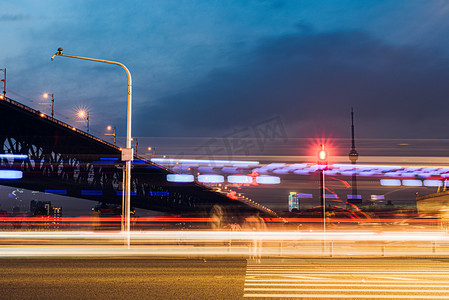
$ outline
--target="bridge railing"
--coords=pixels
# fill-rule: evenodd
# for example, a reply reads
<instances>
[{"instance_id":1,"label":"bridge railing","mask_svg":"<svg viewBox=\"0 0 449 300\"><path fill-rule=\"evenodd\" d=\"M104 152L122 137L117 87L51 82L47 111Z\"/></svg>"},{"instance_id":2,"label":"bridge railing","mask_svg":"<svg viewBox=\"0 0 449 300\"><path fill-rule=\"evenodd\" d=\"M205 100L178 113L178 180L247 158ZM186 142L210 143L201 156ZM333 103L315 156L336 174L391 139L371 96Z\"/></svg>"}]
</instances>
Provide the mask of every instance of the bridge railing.
<instances>
[{"instance_id":1,"label":"bridge railing","mask_svg":"<svg viewBox=\"0 0 449 300\"><path fill-rule=\"evenodd\" d=\"M59 125L67 128L80 134L90 138L101 143L109 146L114 148L120 151L120 147L118 147L101 139L94 136L83 131L78 129L75 127L63 122L49 116L39 111L27 106L20 103L10 98L6 97L0 101L5 101L16 106L35 114L41 117L51 121L58 124Z\"/></svg>"}]
</instances>

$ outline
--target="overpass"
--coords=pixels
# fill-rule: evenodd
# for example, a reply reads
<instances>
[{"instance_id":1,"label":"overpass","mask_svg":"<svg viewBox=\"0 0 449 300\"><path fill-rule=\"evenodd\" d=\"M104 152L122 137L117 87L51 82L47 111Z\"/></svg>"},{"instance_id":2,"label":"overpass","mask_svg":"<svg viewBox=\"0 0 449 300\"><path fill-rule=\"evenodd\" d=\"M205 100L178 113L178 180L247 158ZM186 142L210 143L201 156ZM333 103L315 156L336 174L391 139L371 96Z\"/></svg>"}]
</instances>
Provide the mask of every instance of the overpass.
<instances>
[{"instance_id":1,"label":"overpass","mask_svg":"<svg viewBox=\"0 0 449 300\"><path fill-rule=\"evenodd\" d=\"M13 169L23 172L22 179L0 179L0 185L23 188L52 194L56 194L113 204L122 204L122 169L125 163L121 161L121 149L105 141L11 99L0 99L0 153L6 154L27 155L25 159L3 156L0 160L0 169ZM256 203L247 203L229 198L226 194L214 190L197 182L187 183L168 182L165 177L173 171L135 155L133 162L131 189L131 206L139 208L174 213L209 213L214 206L218 205L231 214L253 214L259 211L265 214L273 214L272 211Z\"/></svg>"}]
</instances>

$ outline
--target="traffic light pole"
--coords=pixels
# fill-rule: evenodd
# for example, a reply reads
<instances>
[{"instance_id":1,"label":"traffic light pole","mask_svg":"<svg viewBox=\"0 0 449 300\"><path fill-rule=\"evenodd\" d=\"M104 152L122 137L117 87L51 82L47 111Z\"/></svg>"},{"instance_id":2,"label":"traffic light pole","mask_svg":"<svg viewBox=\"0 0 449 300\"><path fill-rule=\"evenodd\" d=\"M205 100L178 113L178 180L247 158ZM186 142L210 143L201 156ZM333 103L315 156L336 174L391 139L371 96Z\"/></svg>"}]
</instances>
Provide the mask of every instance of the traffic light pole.
<instances>
[{"instance_id":1,"label":"traffic light pole","mask_svg":"<svg viewBox=\"0 0 449 300\"><path fill-rule=\"evenodd\" d=\"M322 210L323 216L323 232L327 231L326 230L326 219L325 194L325 182L324 173L324 169L321 169L320 172L320 196L321 204L323 211Z\"/></svg>"},{"instance_id":2,"label":"traffic light pole","mask_svg":"<svg viewBox=\"0 0 449 300\"><path fill-rule=\"evenodd\" d=\"M320 145L320 149L318 153L318 163L320 170L320 203L322 207L323 219L323 232L327 231L326 230L326 211L325 190L325 176L324 172L327 168L328 162L328 156L326 151L324 147L324 145Z\"/></svg>"}]
</instances>

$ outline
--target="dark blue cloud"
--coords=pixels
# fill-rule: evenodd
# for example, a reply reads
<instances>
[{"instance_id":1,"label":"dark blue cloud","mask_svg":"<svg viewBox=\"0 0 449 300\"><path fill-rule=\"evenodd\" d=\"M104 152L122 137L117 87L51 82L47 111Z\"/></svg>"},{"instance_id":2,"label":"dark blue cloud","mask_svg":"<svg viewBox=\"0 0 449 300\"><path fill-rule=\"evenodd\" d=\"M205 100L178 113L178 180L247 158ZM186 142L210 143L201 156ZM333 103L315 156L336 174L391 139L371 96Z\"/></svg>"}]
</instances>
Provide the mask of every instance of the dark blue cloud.
<instances>
[{"instance_id":1,"label":"dark blue cloud","mask_svg":"<svg viewBox=\"0 0 449 300\"><path fill-rule=\"evenodd\" d=\"M217 69L209 73L196 85L173 96L157 99L157 105L138 108L135 120L137 133L141 135L162 135L176 136L215 135L256 123L275 115L281 116L290 135L308 137L324 132L332 136L343 137L348 135L349 110L352 106L356 109L359 135L370 137L422 138L429 137L443 138L448 136L445 126L445 113L449 108L446 96L449 92L449 87L443 79L449 76L449 58L442 53L413 45L401 46L389 44L362 31L352 30L318 33L309 30L296 34L264 39L252 50L238 56L231 67Z\"/></svg>"}]
</instances>

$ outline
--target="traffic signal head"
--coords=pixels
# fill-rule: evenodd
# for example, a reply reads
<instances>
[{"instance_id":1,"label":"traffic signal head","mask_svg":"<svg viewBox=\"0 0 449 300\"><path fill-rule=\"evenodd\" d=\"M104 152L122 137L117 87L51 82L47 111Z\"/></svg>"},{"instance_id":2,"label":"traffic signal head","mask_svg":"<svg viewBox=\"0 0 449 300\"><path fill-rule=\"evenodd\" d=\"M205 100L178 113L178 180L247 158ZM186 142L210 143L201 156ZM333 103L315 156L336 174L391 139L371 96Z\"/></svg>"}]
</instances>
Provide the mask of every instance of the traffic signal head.
<instances>
[{"instance_id":1,"label":"traffic signal head","mask_svg":"<svg viewBox=\"0 0 449 300\"><path fill-rule=\"evenodd\" d=\"M328 156L327 152L324 148L324 145L321 145L320 149L318 153L318 164L321 165L327 165L328 161Z\"/></svg>"}]
</instances>

